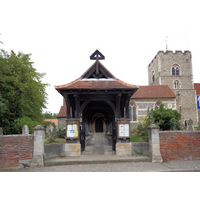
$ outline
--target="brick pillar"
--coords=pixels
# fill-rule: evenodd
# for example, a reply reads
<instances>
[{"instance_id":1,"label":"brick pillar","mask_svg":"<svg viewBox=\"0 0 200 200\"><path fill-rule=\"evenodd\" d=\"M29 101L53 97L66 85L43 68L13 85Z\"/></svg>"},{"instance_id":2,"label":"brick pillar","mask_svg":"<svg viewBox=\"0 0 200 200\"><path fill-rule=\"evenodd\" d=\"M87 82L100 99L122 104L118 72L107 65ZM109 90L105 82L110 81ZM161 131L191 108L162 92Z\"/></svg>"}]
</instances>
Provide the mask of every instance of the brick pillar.
<instances>
[{"instance_id":1,"label":"brick pillar","mask_svg":"<svg viewBox=\"0 0 200 200\"><path fill-rule=\"evenodd\" d=\"M33 156L32 160L31 167L44 166L44 147L45 131L46 129L42 126L41 125L37 125L34 129L34 145Z\"/></svg>"},{"instance_id":2,"label":"brick pillar","mask_svg":"<svg viewBox=\"0 0 200 200\"><path fill-rule=\"evenodd\" d=\"M159 163L163 162L163 160L160 152L160 148L159 133L159 126L158 126L154 124L153 124L148 127L149 139L149 154L151 155L148 155L152 158L152 162L159 162Z\"/></svg>"}]
</instances>

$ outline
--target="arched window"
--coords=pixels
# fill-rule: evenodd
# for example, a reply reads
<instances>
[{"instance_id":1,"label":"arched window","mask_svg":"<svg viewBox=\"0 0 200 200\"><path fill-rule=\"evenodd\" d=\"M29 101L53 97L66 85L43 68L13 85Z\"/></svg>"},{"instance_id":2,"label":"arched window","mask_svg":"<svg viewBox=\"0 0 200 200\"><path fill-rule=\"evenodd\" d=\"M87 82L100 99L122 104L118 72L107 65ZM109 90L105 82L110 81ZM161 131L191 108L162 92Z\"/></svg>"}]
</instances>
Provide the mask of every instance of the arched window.
<instances>
[{"instance_id":1,"label":"arched window","mask_svg":"<svg viewBox=\"0 0 200 200\"><path fill-rule=\"evenodd\" d=\"M176 71L176 75L179 75L179 68L177 66Z\"/></svg>"},{"instance_id":2,"label":"arched window","mask_svg":"<svg viewBox=\"0 0 200 200\"><path fill-rule=\"evenodd\" d=\"M132 101L130 104L129 109L130 120L133 121L137 121L136 110L136 106L135 102Z\"/></svg>"},{"instance_id":3,"label":"arched window","mask_svg":"<svg viewBox=\"0 0 200 200\"><path fill-rule=\"evenodd\" d=\"M153 70L152 75L152 80L154 83L155 79L155 72Z\"/></svg>"},{"instance_id":4,"label":"arched window","mask_svg":"<svg viewBox=\"0 0 200 200\"><path fill-rule=\"evenodd\" d=\"M175 76L175 75L178 76L180 75L180 67L176 64L174 64L172 68L172 75Z\"/></svg>"},{"instance_id":5,"label":"arched window","mask_svg":"<svg viewBox=\"0 0 200 200\"><path fill-rule=\"evenodd\" d=\"M174 89L179 89L179 81L177 80L175 81L174 82Z\"/></svg>"},{"instance_id":6,"label":"arched window","mask_svg":"<svg viewBox=\"0 0 200 200\"><path fill-rule=\"evenodd\" d=\"M161 103L162 102L158 101L155 103L155 110L159 108Z\"/></svg>"},{"instance_id":7,"label":"arched window","mask_svg":"<svg viewBox=\"0 0 200 200\"><path fill-rule=\"evenodd\" d=\"M173 66L172 71L172 75L175 75L175 68Z\"/></svg>"},{"instance_id":8,"label":"arched window","mask_svg":"<svg viewBox=\"0 0 200 200\"><path fill-rule=\"evenodd\" d=\"M136 121L136 108L134 104L133 109L133 121Z\"/></svg>"}]
</instances>

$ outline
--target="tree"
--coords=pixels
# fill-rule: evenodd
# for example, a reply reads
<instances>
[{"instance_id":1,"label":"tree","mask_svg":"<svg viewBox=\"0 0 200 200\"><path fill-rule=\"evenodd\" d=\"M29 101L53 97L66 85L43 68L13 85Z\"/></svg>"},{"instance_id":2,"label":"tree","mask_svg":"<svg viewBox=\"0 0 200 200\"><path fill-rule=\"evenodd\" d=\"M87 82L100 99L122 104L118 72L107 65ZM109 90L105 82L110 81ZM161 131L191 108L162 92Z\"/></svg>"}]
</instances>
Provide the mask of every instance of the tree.
<instances>
[{"instance_id":1,"label":"tree","mask_svg":"<svg viewBox=\"0 0 200 200\"><path fill-rule=\"evenodd\" d=\"M43 113L44 120L45 119L57 119L58 114L57 113L45 112L47 113Z\"/></svg>"},{"instance_id":2,"label":"tree","mask_svg":"<svg viewBox=\"0 0 200 200\"><path fill-rule=\"evenodd\" d=\"M4 134L15 134L19 133L15 126L15 121L19 118L27 117L34 121L41 122L43 121L42 108L46 108L45 103L46 105L47 95L45 91L47 84L43 84L41 80L45 74L36 72L36 68L33 68L33 63L30 58L31 54L24 54L20 52L17 55L13 50L9 53L3 50L0 50L0 127L3 127Z\"/></svg>"},{"instance_id":3,"label":"tree","mask_svg":"<svg viewBox=\"0 0 200 200\"><path fill-rule=\"evenodd\" d=\"M153 116L156 124L159 125L161 130L168 130L172 129L172 130L176 129L180 129L180 125L179 120L181 119L181 115L177 110L167 109L164 108L164 104L161 104L159 108L155 110L151 111L153 112Z\"/></svg>"}]
</instances>

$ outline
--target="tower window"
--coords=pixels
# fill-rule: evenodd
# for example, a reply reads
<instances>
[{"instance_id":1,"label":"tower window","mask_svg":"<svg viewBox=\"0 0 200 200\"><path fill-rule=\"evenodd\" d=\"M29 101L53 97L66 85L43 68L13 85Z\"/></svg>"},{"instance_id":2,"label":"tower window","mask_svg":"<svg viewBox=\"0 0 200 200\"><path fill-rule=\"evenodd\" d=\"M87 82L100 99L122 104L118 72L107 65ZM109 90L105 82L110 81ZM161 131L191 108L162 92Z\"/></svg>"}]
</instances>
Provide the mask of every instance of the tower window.
<instances>
[{"instance_id":1,"label":"tower window","mask_svg":"<svg viewBox=\"0 0 200 200\"><path fill-rule=\"evenodd\" d=\"M173 66L172 71L172 75L175 75L175 68Z\"/></svg>"},{"instance_id":2,"label":"tower window","mask_svg":"<svg viewBox=\"0 0 200 200\"><path fill-rule=\"evenodd\" d=\"M176 71L176 75L179 75L179 68L177 66Z\"/></svg>"},{"instance_id":3,"label":"tower window","mask_svg":"<svg viewBox=\"0 0 200 200\"><path fill-rule=\"evenodd\" d=\"M177 80L175 81L174 82L174 87L175 89L179 89L179 81Z\"/></svg>"},{"instance_id":4,"label":"tower window","mask_svg":"<svg viewBox=\"0 0 200 200\"><path fill-rule=\"evenodd\" d=\"M172 75L174 76L176 76L174 75L179 76L180 72L179 67L178 65L174 65L172 68Z\"/></svg>"},{"instance_id":5,"label":"tower window","mask_svg":"<svg viewBox=\"0 0 200 200\"><path fill-rule=\"evenodd\" d=\"M154 83L155 79L155 72L153 70L152 75L152 80Z\"/></svg>"}]
</instances>

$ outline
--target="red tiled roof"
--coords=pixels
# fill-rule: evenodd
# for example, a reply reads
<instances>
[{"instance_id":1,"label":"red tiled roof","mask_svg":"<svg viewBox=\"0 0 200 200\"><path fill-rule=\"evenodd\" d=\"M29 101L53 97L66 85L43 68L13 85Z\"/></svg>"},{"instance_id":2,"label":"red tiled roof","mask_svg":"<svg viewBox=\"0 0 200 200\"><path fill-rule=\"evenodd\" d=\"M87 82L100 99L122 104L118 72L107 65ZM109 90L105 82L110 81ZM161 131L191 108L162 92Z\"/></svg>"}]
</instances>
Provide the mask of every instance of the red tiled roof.
<instances>
[{"instance_id":1,"label":"red tiled roof","mask_svg":"<svg viewBox=\"0 0 200 200\"><path fill-rule=\"evenodd\" d=\"M132 85L124 82L120 80L115 78L99 61L99 64L102 68L104 71L104 73L108 74L110 78L97 79L83 78L85 77L89 77L85 75L87 75L88 71L89 73L95 66L96 61L81 77L67 84L55 86L57 87L54 88L59 90L66 89L92 89L97 90L108 89L125 89L138 88L138 86Z\"/></svg>"},{"instance_id":2,"label":"red tiled roof","mask_svg":"<svg viewBox=\"0 0 200 200\"><path fill-rule=\"evenodd\" d=\"M135 92L131 98L135 99L136 98L174 98L176 97L172 90L170 89L168 85L152 85L148 86L140 86L138 90Z\"/></svg>"},{"instance_id":3,"label":"red tiled roof","mask_svg":"<svg viewBox=\"0 0 200 200\"><path fill-rule=\"evenodd\" d=\"M200 95L200 83L194 83L194 88L196 91L196 95Z\"/></svg>"},{"instance_id":4,"label":"red tiled roof","mask_svg":"<svg viewBox=\"0 0 200 200\"><path fill-rule=\"evenodd\" d=\"M66 117L66 106L61 106L58 116L58 118L61 118Z\"/></svg>"},{"instance_id":5,"label":"red tiled roof","mask_svg":"<svg viewBox=\"0 0 200 200\"><path fill-rule=\"evenodd\" d=\"M137 86L129 84L117 79L109 80L90 80L89 79L85 80L78 79L68 84L56 86L56 89L95 89L99 90L104 89L124 89L137 88Z\"/></svg>"},{"instance_id":6,"label":"red tiled roof","mask_svg":"<svg viewBox=\"0 0 200 200\"><path fill-rule=\"evenodd\" d=\"M58 119L44 119L44 121L49 121L53 123L54 121L55 125L58 125Z\"/></svg>"}]
</instances>

